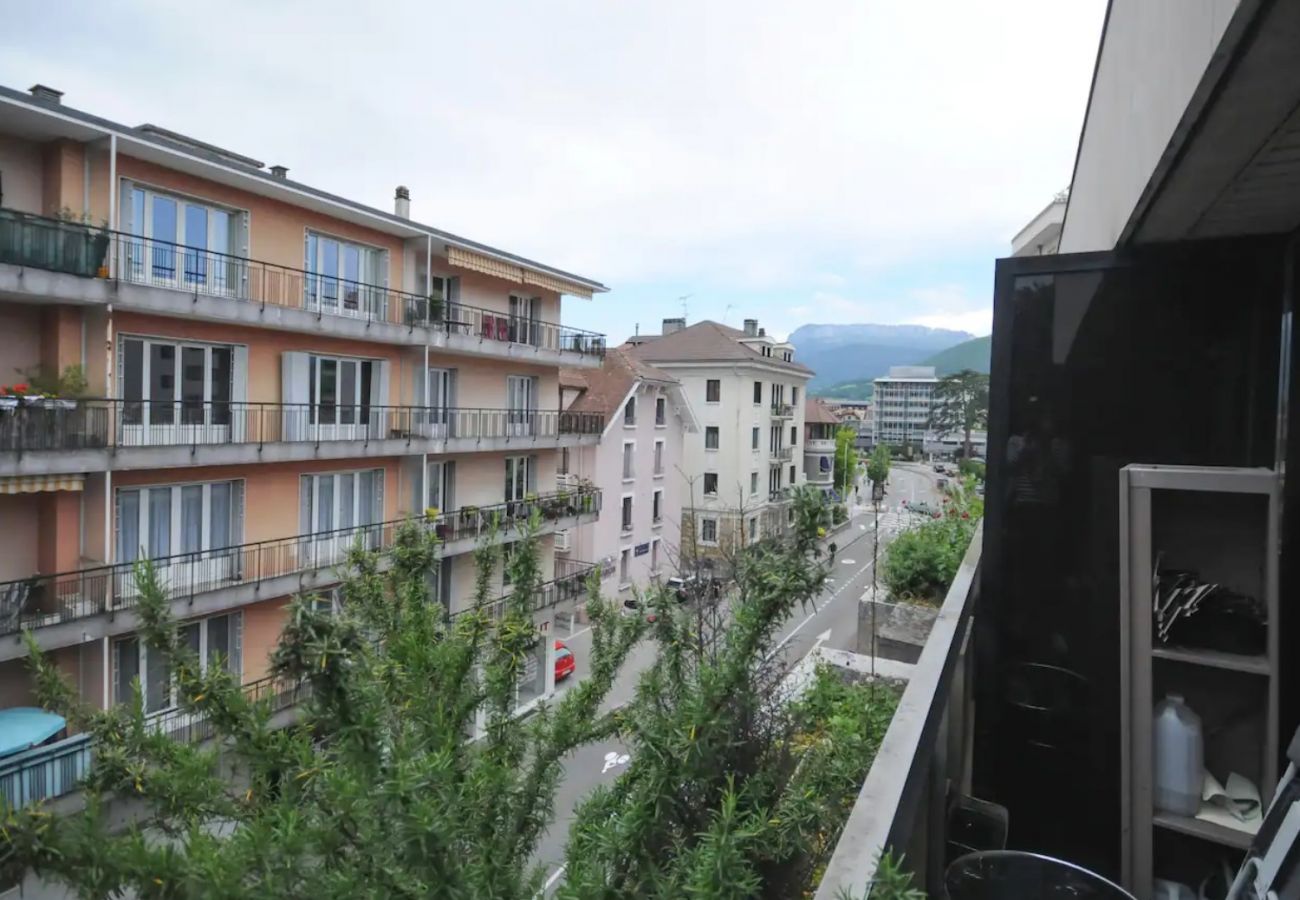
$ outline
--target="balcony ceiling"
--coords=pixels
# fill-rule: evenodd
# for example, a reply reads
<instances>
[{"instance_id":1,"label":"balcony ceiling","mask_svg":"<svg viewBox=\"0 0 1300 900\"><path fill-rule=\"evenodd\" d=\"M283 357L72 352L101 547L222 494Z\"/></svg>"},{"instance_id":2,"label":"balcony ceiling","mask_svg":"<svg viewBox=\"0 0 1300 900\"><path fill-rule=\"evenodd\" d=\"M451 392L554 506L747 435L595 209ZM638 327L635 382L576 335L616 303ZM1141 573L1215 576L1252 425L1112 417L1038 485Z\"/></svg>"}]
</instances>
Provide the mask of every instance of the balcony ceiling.
<instances>
[{"instance_id":1,"label":"balcony ceiling","mask_svg":"<svg viewBox=\"0 0 1300 900\"><path fill-rule=\"evenodd\" d=\"M1238 16L1242 28L1230 27L1152 177L1120 242L1143 243L1202 238L1215 238L1288 232L1300 226L1300 51L1300 2L1245 3Z\"/></svg>"}]
</instances>

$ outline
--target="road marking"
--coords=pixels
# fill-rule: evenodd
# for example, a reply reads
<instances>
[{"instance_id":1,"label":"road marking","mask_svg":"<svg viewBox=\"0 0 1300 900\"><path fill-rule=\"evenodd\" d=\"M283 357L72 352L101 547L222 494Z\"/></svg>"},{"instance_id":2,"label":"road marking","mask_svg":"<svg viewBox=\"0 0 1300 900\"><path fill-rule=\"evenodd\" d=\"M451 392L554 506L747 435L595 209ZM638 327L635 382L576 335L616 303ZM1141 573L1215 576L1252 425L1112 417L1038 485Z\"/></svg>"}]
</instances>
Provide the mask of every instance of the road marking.
<instances>
[{"instance_id":1,"label":"road marking","mask_svg":"<svg viewBox=\"0 0 1300 900\"><path fill-rule=\"evenodd\" d=\"M553 886L563 874L565 870L565 866L560 866L546 881L543 888L543 894L550 890Z\"/></svg>"},{"instance_id":2,"label":"road marking","mask_svg":"<svg viewBox=\"0 0 1300 900\"><path fill-rule=\"evenodd\" d=\"M855 565L857 561L850 559L844 559L840 562L845 565Z\"/></svg>"},{"instance_id":3,"label":"road marking","mask_svg":"<svg viewBox=\"0 0 1300 900\"><path fill-rule=\"evenodd\" d=\"M630 759L630 755L625 753L621 754L616 751L611 751L604 754L604 765L601 772L603 774L613 768L626 765Z\"/></svg>"}]
</instances>

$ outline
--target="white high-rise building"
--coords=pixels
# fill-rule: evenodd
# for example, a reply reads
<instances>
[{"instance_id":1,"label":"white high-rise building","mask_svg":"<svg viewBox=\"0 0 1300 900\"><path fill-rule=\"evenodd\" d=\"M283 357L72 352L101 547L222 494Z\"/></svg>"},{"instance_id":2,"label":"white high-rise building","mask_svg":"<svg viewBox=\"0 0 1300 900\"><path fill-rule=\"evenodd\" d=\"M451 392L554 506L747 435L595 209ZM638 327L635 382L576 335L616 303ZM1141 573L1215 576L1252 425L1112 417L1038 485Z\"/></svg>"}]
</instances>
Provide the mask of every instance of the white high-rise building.
<instances>
[{"instance_id":1,"label":"white high-rise building","mask_svg":"<svg viewBox=\"0 0 1300 900\"><path fill-rule=\"evenodd\" d=\"M907 444L923 445L931 410L934 392L938 382L935 368L923 366L895 366L890 368L889 375L874 379L872 443L899 446Z\"/></svg>"}]
</instances>

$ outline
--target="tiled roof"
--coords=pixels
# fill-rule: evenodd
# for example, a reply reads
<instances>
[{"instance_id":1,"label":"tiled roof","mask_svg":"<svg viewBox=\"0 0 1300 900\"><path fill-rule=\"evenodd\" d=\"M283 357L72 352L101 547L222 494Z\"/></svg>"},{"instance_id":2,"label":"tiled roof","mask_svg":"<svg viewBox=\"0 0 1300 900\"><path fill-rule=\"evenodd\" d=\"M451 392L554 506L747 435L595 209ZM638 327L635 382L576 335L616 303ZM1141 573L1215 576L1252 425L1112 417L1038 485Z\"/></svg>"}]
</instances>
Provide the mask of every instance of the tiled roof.
<instances>
[{"instance_id":1,"label":"tiled roof","mask_svg":"<svg viewBox=\"0 0 1300 900\"><path fill-rule=\"evenodd\" d=\"M767 357L752 347L739 341L747 336L743 331L709 320L703 320L688 327L637 346L634 352L640 359L652 362L696 362L737 360L763 363L809 375L815 374L811 369L796 362L788 362L777 357Z\"/></svg>"},{"instance_id":2,"label":"tiled roof","mask_svg":"<svg viewBox=\"0 0 1300 900\"><path fill-rule=\"evenodd\" d=\"M652 381L675 385L676 379L664 371L633 357L633 348L625 344L607 351L602 367L598 370L583 370L580 375L584 382L585 390L569 408L574 411L600 413L608 417L615 415L636 381ZM566 376L575 370L561 369L561 385L568 387L577 387L565 383Z\"/></svg>"},{"instance_id":3,"label":"tiled roof","mask_svg":"<svg viewBox=\"0 0 1300 900\"><path fill-rule=\"evenodd\" d=\"M805 424L838 424L840 420L835 416L827 404L819 398L811 397L806 399L805 412Z\"/></svg>"}]
</instances>

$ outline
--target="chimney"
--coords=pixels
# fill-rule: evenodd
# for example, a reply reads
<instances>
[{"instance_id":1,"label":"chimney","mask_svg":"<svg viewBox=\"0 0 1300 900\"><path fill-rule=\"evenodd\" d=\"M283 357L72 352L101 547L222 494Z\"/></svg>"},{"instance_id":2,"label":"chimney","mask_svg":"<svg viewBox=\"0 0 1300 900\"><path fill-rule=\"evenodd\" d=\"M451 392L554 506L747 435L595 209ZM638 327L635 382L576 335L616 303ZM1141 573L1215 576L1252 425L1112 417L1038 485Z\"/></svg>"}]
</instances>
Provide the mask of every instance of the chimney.
<instances>
[{"instance_id":1,"label":"chimney","mask_svg":"<svg viewBox=\"0 0 1300 900\"><path fill-rule=\"evenodd\" d=\"M283 179L287 178L288 168L281 165L272 165L270 169L272 176L276 178Z\"/></svg>"},{"instance_id":2,"label":"chimney","mask_svg":"<svg viewBox=\"0 0 1300 900\"><path fill-rule=\"evenodd\" d=\"M685 325L685 317L679 317L677 318L665 318L662 322L662 335L669 335L684 329Z\"/></svg>"},{"instance_id":3,"label":"chimney","mask_svg":"<svg viewBox=\"0 0 1300 900\"><path fill-rule=\"evenodd\" d=\"M749 337L753 337L757 335L758 327L758 319L745 319L743 325L744 334Z\"/></svg>"},{"instance_id":4,"label":"chimney","mask_svg":"<svg viewBox=\"0 0 1300 900\"><path fill-rule=\"evenodd\" d=\"M63 92L41 84L35 84L28 90L33 98L54 104L60 104Z\"/></svg>"},{"instance_id":5,"label":"chimney","mask_svg":"<svg viewBox=\"0 0 1300 900\"><path fill-rule=\"evenodd\" d=\"M762 337L766 337L766 332L765 328L759 328L757 336Z\"/></svg>"},{"instance_id":6,"label":"chimney","mask_svg":"<svg viewBox=\"0 0 1300 900\"><path fill-rule=\"evenodd\" d=\"M410 219L410 195L409 188L403 185L398 185L395 191L394 212L398 216L405 219Z\"/></svg>"}]
</instances>

